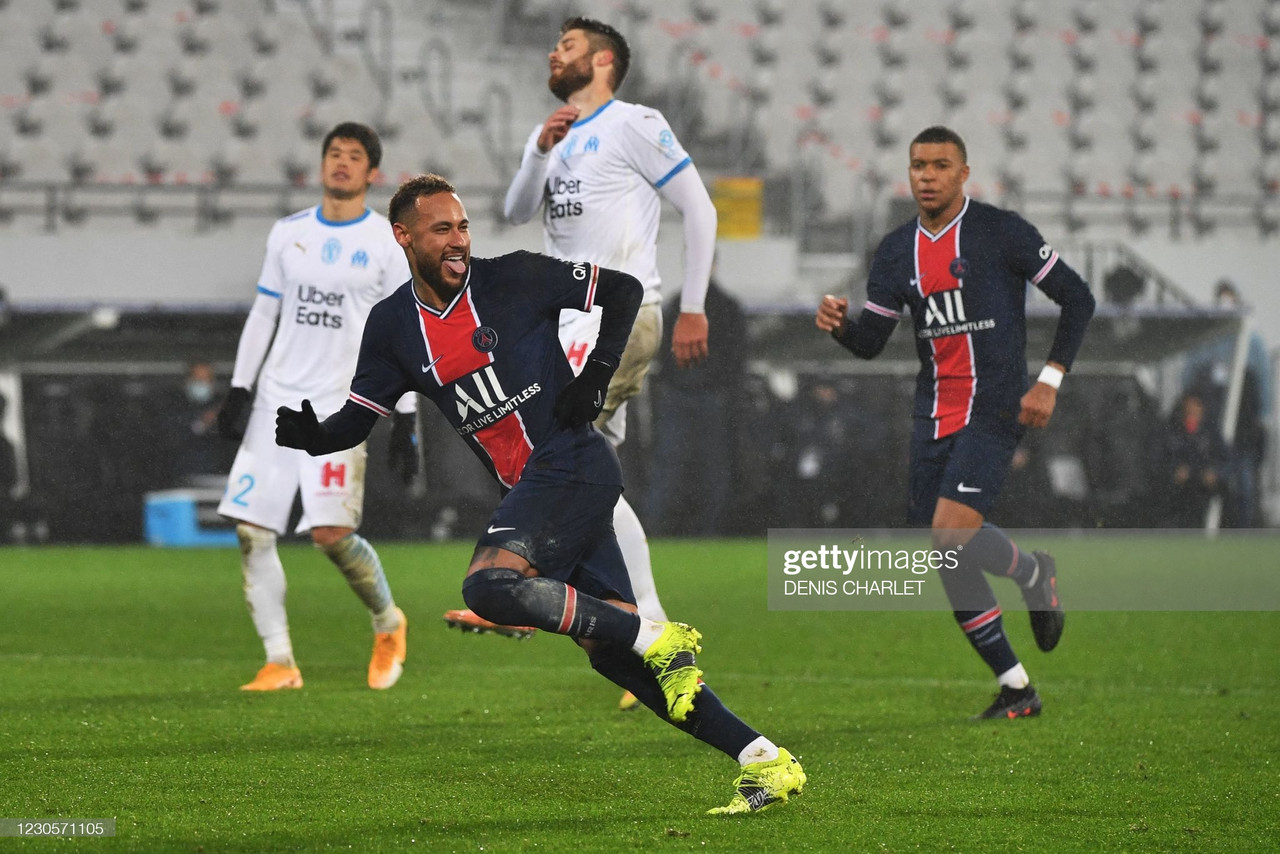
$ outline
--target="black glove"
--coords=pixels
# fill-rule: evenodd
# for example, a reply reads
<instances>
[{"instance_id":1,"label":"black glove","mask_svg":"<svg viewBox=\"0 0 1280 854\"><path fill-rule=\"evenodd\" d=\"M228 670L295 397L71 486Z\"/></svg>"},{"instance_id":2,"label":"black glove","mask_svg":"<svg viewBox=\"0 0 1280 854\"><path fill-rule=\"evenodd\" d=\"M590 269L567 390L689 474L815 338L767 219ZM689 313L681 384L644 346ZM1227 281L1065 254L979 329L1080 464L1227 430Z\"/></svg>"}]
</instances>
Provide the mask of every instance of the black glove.
<instances>
[{"instance_id":1,"label":"black glove","mask_svg":"<svg viewBox=\"0 0 1280 854\"><path fill-rule=\"evenodd\" d=\"M416 429L416 413L404 413L397 411L393 413L392 430L388 446L388 466L394 471L398 471L406 484L411 483L420 466Z\"/></svg>"},{"instance_id":2,"label":"black glove","mask_svg":"<svg viewBox=\"0 0 1280 854\"><path fill-rule=\"evenodd\" d=\"M318 446L325 437L325 431L320 424L309 400L303 399L300 412L284 406L278 408L276 423L276 445L309 451Z\"/></svg>"},{"instance_id":3,"label":"black glove","mask_svg":"<svg viewBox=\"0 0 1280 854\"><path fill-rule=\"evenodd\" d=\"M603 409L608 386L615 369L601 361L589 357L580 374L561 391L554 404L553 414L561 424L573 428L592 422L598 417Z\"/></svg>"},{"instance_id":4,"label":"black glove","mask_svg":"<svg viewBox=\"0 0 1280 854\"><path fill-rule=\"evenodd\" d=\"M219 434L224 438L238 441L243 439L252 408L253 395L249 389L238 387L232 387L228 390L217 416L217 425Z\"/></svg>"}]
</instances>

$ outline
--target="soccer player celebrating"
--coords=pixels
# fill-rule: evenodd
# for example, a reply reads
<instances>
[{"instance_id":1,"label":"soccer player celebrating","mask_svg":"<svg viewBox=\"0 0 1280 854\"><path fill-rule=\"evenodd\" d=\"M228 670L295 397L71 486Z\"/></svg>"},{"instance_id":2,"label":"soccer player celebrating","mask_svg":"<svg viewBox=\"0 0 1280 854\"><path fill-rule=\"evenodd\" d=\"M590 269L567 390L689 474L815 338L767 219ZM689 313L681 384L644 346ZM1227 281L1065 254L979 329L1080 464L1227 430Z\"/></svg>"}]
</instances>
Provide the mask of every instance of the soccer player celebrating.
<instances>
[{"instance_id":1,"label":"soccer player celebrating","mask_svg":"<svg viewBox=\"0 0 1280 854\"><path fill-rule=\"evenodd\" d=\"M590 424L601 412L644 292L635 277L585 262L569 262L523 251L492 259L471 258L468 215L451 185L438 175L424 175L402 184L390 203L390 218L413 278L370 312L348 402L322 424L304 399L301 411L279 408L276 437L278 443L319 456L357 445L405 392L416 391L431 399L499 483L504 495L476 546L462 589L464 602L482 618L500 625L522 625L572 637L587 653L591 666L672 724L738 760L742 767L731 804L711 811L722 814L757 812L800 792L807 780L798 762L730 712L700 678L695 659L701 634L683 623L652 621L637 614L629 578L612 528L613 506L622 492L621 470L614 449ZM563 309L588 310L601 308L599 335L576 379L557 340L557 323Z\"/></svg>"},{"instance_id":2,"label":"soccer player celebrating","mask_svg":"<svg viewBox=\"0 0 1280 854\"><path fill-rule=\"evenodd\" d=\"M342 123L322 140L322 203L279 220L271 230L256 297L239 341L231 388L217 417L220 433L241 442L218 513L236 521L247 604L266 653L266 663L244 690L261 691L303 687L302 676L294 657L285 608L286 580L275 542L286 526L295 496L300 490L303 512L297 531L310 530L313 542L337 566L371 614L376 639L367 677L370 688L389 689L401 675L406 652L406 617L395 604L376 551L357 531L362 513L367 452L363 444L316 459L274 443L274 410L309 397L322 412L335 412L345 398L345 379L354 369L362 329L371 306L407 279L409 270L386 219L365 206L367 188L376 177L381 155L381 142L373 130L359 123ZM410 480L419 462L414 431L414 399L410 395L399 405L391 439L391 464Z\"/></svg>"},{"instance_id":3,"label":"soccer player celebrating","mask_svg":"<svg viewBox=\"0 0 1280 854\"><path fill-rule=\"evenodd\" d=\"M816 325L858 356L870 360L882 350L901 316L912 316L920 362L911 446L909 517L914 524L931 523L935 549L957 551L958 567L939 571L955 617L973 647L996 675L1000 692L979 718L1014 718L1039 714L1042 703L1004 632L1000 609L983 572L1010 577L1020 585L1038 647L1046 652L1056 648L1065 617L1057 595L1054 560L1043 552L1023 552L1002 530L983 520L1001 491L1017 442L1027 427L1046 427L1054 410L1057 389L1075 357L1096 304L1087 285L1022 217L966 197L963 187L969 173L965 144L953 130L935 125L919 133L909 147L909 177L919 217L886 235L874 255L867 286L867 301L857 320L848 319L848 299L825 296L817 310ZM1027 389L1025 290L1030 281L1062 307L1055 337L1039 379Z\"/></svg>"},{"instance_id":4,"label":"soccer player celebrating","mask_svg":"<svg viewBox=\"0 0 1280 854\"><path fill-rule=\"evenodd\" d=\"M672 348L678 364L685 366L706 357L708 332L704 304L714 254L716 211L692 162L658 110L617 100L613 95L627 77L631 53L623 36L609 25L587 18L571 18L562 24L559 41L549 55L549 90L565 103L530 134L519 169L507 193L503 212L510 221L521 224L542 211L546 253L556 258L585 261L630 273L645 286L641 307L596 425L616 447L625 439L625 401L639 393L662 336L661 292L655 252L661 199L671 202L682 215L685 257L681 310L673 331ZM667 619L655 589L646 535L633 509L623 497L616 504L614 525L642 615L660 622ZM582 370L599 328L600 313L563 312L558 335L574 372ZM467 627L466 612L450 612L445 619ZM636 699L624 694L621 708L633 708Z\"/></svg>"}]
</instances>

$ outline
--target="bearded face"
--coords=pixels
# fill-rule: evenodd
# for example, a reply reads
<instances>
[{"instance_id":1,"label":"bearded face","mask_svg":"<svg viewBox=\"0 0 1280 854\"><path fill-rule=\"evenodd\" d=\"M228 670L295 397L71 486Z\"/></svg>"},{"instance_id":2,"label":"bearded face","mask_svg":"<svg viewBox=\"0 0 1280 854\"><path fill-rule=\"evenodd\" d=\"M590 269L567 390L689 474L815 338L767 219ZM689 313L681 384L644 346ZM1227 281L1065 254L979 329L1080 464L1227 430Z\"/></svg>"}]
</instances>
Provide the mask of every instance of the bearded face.
<instances>
[{"instance_id":1,"label":"bearded face","mask_svg":"<svg viewBox=\"0 0 1280 854\"><path fill-rule=\"evenodd\" d=\"M593 74L590 55L585 54L566 63L562 63L554 59L550 62L551 72L548 82L549 90L561 101L567 101L570 95L589 84L593 78Z\"/></svg>"}]
</instances>

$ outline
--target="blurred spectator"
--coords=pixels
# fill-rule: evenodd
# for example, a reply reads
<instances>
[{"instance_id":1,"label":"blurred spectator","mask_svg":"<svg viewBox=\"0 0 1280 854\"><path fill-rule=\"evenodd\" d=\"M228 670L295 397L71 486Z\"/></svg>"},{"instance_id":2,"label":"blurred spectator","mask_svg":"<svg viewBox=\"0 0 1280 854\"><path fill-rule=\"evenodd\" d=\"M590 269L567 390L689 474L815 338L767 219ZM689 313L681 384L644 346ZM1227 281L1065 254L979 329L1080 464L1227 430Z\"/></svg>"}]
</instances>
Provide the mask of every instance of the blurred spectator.
<instances>
[{"instance_id":1,"label":"blurred spectator","mask_svg":"<svg viewBox=\"0 0 1280 854\"><path fill-rule=\"evenodd\" d=\"M235 449L233 445L222 440L216 429L216 418L222 394L217 386L213 367L205 362L195 362L189 366L182 392L181 402L171 409L176 423L174 439L177 443L175 456L176 476L185 483L194 483L204 476L216 476L221 480L231 467Z\"/></svg>"},{"instance_id":2,"label":"blurred spectator","mask_svg":"<svg viewBox=\"0 0 1280 854\"><path fill-rule=\"evenodd\" d=\"M653 382L656 455L652 467L646 517L658 532L687 535L724 534L734 478L734 437L741 407L747 337L746 317L739 303L711 279L705 303L709 331L707 360L684 368L677 367L669 347L664 349L661 369ZM664 328L673 329L680 309L678 296L664 307Z\"/></svg>"},{"instance_id":3,"label":"blurred spectator","mask_svg":"<svg viewBox=\"0 0 1280 854\"><path fill-rule=\"evenodd\" d=\"M17 521L16 514L16 505L13 493L17 483L17 468L15 447L2 428L8 404L4 395L0 393L0 544L7 542L12 538L12 532Z\"/></svg>"},{"instance_id":4,"label":"blurred spectator","mask_svg":"<svg viewBox=\"0 0 1280 854\"><path fill-rule=\"evenodd\" d=\"M1163 518L1166 525L1183 528L1198 528L1204 525L1210 499L1225 492L1224 470L1227 463L1228 453L1217 427L1208 420L1202 400L1195 393L1185 393L1171 414L1164 437L1159 449L1161 455L1157 468L1157 498L1163 498L1164 508Z\"/></svg>"},{"instance_id":5,"label":"blurred spectator","mask_svg":"<svg viewBox=\"0 0 1280 854\"><path fill-rule=\"evenodd\" d=\"M1088 484L1087 518L1090 525L1114 528L1144 528L1162 525L1162 507L1151 499L1153 473L1150 449L1159 446L1164 428L1158 404L1135 380L1108 382L1087 404L1087 417L1072 431L1081 437L1079 448Z\"/></svg>"},{"instance_id":6,"label":"blurred spectator","mask_svg":"<svg viewBox=\"0 0 1280 854\"><path fill-rule=\"evenodd\" d=\"M1231 486L1231 498L1224 507L1223 525L1233 527L1251 527L1258 524L1260 473L1266 450L1266 422L1271 412L1273 389L1271 367L1262 338L1256 332L1249 335L1245 372L1236 427L1224 473ZM1183 377L1184 388L1196 394L1204 403L1206 419L1218 426L1224 424L1226 399L1237 340L1236 335L1224 335L1188 355ZM1215 307L1238 311L1243 305L1238 291L1229 280L1223 279L1216 285Z\"/></svg>"}]
</instances>

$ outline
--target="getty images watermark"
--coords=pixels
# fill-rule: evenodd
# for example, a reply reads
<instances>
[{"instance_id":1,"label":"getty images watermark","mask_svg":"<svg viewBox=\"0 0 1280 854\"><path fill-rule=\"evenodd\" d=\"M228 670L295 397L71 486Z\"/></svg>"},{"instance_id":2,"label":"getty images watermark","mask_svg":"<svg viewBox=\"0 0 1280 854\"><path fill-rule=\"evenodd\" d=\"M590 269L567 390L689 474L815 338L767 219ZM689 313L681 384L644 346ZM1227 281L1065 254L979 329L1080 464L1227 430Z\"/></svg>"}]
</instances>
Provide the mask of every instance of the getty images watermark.
<instances>
[{"instance_id":1,"label":"getty images watermark","mask_svg":"<svg viewBox=\"0 0 1280 854\"><path fill-rule=\"evenodd\" d=\"M904 537L893 538L848 530L772 529L769 533L769 608L776 610L928 610L938 606L942 592L938 572L959 566L959 552L932 548L926 538L923 543L906 542Z\"/></svg>"},{"instance_id":2,"label":"getty images watermark","mask_svg":"<svg viewBox=\"0 0 1280 854\"><path fill-rule=\"evenodd\" d=\"M1044 550L1057 558L1057 589L1069 610L1167 610L1171 611L1280 610L1280 538L1268 534L1207 537L1203 531L1162 529L1114 531L1014 530L1006 531L1025 553ZM943 577L959 568L965 548L933 549L928 530L770 529L768 540L768 603L770 610L981 610L990 606L981 586L959 584L955 595L977 597L971 602L950 602L943 587ZM1013 580L1003 577L1006 567L982 567L993 591L1006 611L1024 607Z\"/></svg>"}]
</instances>

